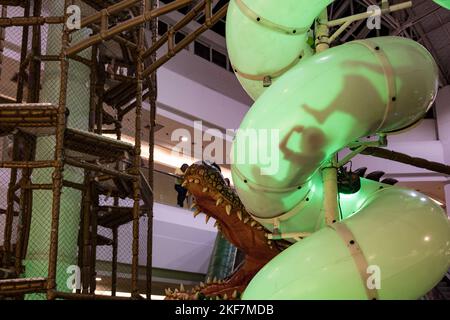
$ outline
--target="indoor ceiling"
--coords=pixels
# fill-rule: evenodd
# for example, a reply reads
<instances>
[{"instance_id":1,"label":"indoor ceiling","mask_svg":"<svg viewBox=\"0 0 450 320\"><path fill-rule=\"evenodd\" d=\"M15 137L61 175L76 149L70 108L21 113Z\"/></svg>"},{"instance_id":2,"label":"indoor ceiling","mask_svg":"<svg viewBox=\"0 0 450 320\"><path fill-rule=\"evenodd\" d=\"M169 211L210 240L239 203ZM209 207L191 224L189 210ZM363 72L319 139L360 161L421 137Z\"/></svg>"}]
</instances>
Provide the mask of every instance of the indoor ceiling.
<instances>
[{"instance_id":1,"label":"indoor ceiling","mask_svg":"<svg viewBox=\"0 0 450 320\"><path fill-rule=\"evenodd\" d=\"M369 37L388 35L403 36L417 41L426 47L434 57L439 67L440 75L440 81L442 86L449 84L450 78L450 11L441 7L431 0L412 0L413 8L382 15L382 26L381 30L369 30L366 26L363 20L351 24L341 35L338 39L336 44L357 39L363 39ZM363 12L371 5L380 4L380 1L372 0L336 0L329 7L329 19L332 20ZM390 0L388 4L395 4L406 2L406 0Z\"/></svg>"}]
</instances>

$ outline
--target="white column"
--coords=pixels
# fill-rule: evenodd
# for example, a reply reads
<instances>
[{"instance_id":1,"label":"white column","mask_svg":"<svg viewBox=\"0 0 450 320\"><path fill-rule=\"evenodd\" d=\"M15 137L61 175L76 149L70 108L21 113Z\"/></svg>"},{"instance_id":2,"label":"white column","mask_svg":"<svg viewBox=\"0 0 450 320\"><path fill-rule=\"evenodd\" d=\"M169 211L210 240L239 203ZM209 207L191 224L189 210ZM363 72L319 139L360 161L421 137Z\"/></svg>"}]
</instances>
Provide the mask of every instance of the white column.
<instances>
[{"instance_id":1,"label":"white column","mask_svg":"<svg viewBox=\"0 0 450 320\"><path fill-rule=\"evenodd\" d=\"M450 85L449 85L439 90L436 102L437 123L439 139L443 146L444 157L446 164L450 165ZM447 210L447 213L450 217L450 176L444 189L445 191L445 198Z\"/></svg>"}]
</instances>

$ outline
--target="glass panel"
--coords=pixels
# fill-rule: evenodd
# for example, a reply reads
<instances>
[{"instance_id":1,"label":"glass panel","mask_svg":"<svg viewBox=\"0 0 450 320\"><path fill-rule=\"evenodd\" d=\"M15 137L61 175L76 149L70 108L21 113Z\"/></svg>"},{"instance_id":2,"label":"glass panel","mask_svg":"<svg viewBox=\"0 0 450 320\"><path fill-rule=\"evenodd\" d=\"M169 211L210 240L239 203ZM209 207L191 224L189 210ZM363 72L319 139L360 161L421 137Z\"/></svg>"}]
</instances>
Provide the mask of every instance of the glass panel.
<instances>
[{"instance_id":1,"label":"glass panel","mask_svg":"<svg viewBox=\"0 0 450 320\"><path fill-rule=\"evenodd\" d=\"M221 67L226 69L227 67L227 56L224 54L220 52L213 49L212 50L212 62L217 65Z\"/></svg>"},{"instance_id":2,"label":"glass panel","mask_svg":"<svg viewBox=\"0 0 450 320\"><path fill-rule=\"evenodd\" d=\"M209 61L211 60L210 54L211 56L211 51L209 47L197 41L195 41L194 46L194 51L195 55L197 55Z\"/></svg>"}]
</instances>

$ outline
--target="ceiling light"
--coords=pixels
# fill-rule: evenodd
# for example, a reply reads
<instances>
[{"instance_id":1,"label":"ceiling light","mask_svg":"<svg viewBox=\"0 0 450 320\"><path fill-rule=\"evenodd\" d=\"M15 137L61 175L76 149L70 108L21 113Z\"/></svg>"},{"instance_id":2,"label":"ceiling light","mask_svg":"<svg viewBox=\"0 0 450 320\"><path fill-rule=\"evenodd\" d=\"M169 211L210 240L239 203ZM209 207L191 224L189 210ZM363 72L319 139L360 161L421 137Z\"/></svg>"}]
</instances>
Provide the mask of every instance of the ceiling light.
<instances>
[{"instance_id":1,"label":"ceiling light","mask_svg":"<svg viewBox=\"0 0 450 320\"><path fill-rule=\"evenodd\" d=\"M101 279L103 278L98 277L94 280L99 281L103 280Z\"/></svg>"},{"instance_id":2,"label":"ceiling light","mask_svg":"<svg viewBox=\"0 0 450 320\"><path fill-rule=\"evenodd\" d=\"M181 136L181 141L186 142L189 140L188 137L184 136L182 138Z\"/></svg>"}]
</instances>

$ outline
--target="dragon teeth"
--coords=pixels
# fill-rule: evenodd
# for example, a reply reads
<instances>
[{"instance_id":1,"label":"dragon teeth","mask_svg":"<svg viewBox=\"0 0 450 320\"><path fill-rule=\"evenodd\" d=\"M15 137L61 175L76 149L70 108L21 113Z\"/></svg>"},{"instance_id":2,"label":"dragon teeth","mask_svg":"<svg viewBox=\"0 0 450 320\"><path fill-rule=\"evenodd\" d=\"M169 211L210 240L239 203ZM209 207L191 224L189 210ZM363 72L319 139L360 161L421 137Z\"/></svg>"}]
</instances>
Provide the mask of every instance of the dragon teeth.
<instances>
[{"instance_id":1,"label":"dragon teeth","mask_svg":"<svg viewBox=\"0 0 450 320\"><path fill-rule=\"evenodd\" d=\"M225 293L223 297L223 300L228 300L228 295Z\"/></svg>"},{"instance_id":2,"label":"dragon teeth","mask_svg":"<svg viewBox=\"0 0 450 320\"><path fill-rule=\"evenodd\" d=\"M246 224L249 220L249 218L247 217L243 220L244 224Z\"/></svg>"},{"instance_id":3,"label":"dragon teeth","mask_svg":"<svg viewBox=\"0 0 450 320\"><path fill-rule=\"evenodd\" d=\"M195 211L193 215L194 215L194 218L200 214L202 212L200 211L202 210L199 209L195 210Z\"/></svg>"},{"instance_id":4,"label":"dragon teeth","mask_svg":"<svg viewBox=\"0 0 450 320\"><path fill-rule=\"evenodd\" d=\"M199 283L201 284L199 284L201 288L204 288L205 286L206 285L202 282Z\"/></svg>"},{"instance_id":5,"label":"dragon teeth","mask_svg":"<svg viewBox=\"0 0 450 320\"><path fill-rule=\"evenodd\" d=\"M198 291L194 296L194 300L199 300L200 295Z\"/></svg>"},{"instance_id":6,"label":"dragon teeth","mask_svg":"<svg viewBox=\"0 0 450 320\"><path fill-rule=\"evenodd\" d=\"M235 299L237 299L238 295L237 289L236 291L235 289L232 295L232 298Z\"/></svg>"},{"instance_id":7,"label":"dragon teeth","mask_svg":"<svg viewBox=\"0 0 450 320\"><path fill-rule=\"evenodd\" d=\"M251 227L253 227L257 224L256 221L252 221L250 224Z\"/></svg>"},{"instance_id":8,"label":"dragon teeth","mask_svg":"<svg viewBox=\"0 0 450 320\"><path fill-rule=\"evenodd\" d=\"M214 225L214 227L219 227L219 223L217 220Z\"/></svg>"},{"instance_id":9,"label":"dragon teeth","mask_svg":"<svg viewBox=\"0 0 450 320\"><path fill-rule=\"evenodd\" d=\"M213 279L213 283L218 283L217 277L214 277Z\"/></svg>"},{"instance_id":10,"label":"dragon teeth","mask_svg":"<svg viewBox=\"0 0 450 320\"><path fill-rule=\"evenodd\" d=\"M195 208L197 205L195 202L193 202L190 207L191 210Z\"/></svg>"},{"instance_id":11,"label":"dragon teeth","mask_svg":"<svg viewBox=\"0 0 450 320\"><path fill-rule=\"evenodd\" d=\"M207 284L211 284L211 279L212 278L208 277L206 282Z\"/></svg>"},{"instance_id":12,"label":"dragon teeth","mask_svg":"<svg viewBox=\"0 0 450 320\"><path fill-rule=\"evenodd\" d=\"M231 215L232 206L230 205L226 205L226 207L225 207L227 215Z\"/></svg>"},{"instance_id":13,"label":"dragon teeth","mask_svg":"<svg viewBox=\"0 0 450 320\"><path fill-rule=\"evenodd\" d=\"M186 187L188 183L188 181L185 180L185 182L184 180L181 186L183 187Z\"/></svg>"},{"instance_id":14,"label":"dragon teeth","mask_svg":"<svg viewBox=\"0 0 450 320\"><path fill-rule=\"evenodd\" d=\"M216 206L218 206L223 202L223 198L219 197L216 202Z\"/></svg>"},{"instance_id":15,"label":"dragon teeth","mask_svg":"<svg viewBox=\"0 0 450 320\"><path fill-rule=\"evenodd\" d=\"M206 193L208 190L207 186L206 188L205 186L202 190L203 193Z\"/></svg>"},{"instance_id":16,"label":"dragon teeth","mask_svg":"<svg viewBox=\"0 0 450 320\"><path fill-rule=\"evenodd\" d=\"M242 212L241 211L237 211L237 213L236 213L240 221L241 219L242 221L243 216L242 218Z\"/></svg>"},{"instance_id":17,"label":"dragon teeth","mask_svg":"<svg viewBox=\"0 0 450 320\"><path fill-rule=\"evenodd\" d=\"M180 287L180 292L184 292L185 290L184 286L181 282Z\"/></svg>"},{"instance_id":18,"label":"dragon teeth","mask_svg":"<svg viewBox=\"0 0 450 320\"><path fill-rule=\"evenodd\" d=\"M208 221L209 223L210 217L210 216L206 215L205 221L207 225Z\"/></svg>"},{"instance_id":19,"label":"dragon teeth","mask_svg":"<svg viewBox=\"0 0 450 320\"><path fill-rule=\"evenodd\" d=\"M200 182L200 180L199 179L195 179L194 182L195 184L199 184Z\"/></svg>"}]
</instances>

